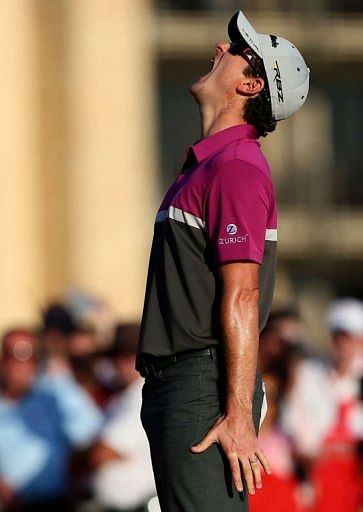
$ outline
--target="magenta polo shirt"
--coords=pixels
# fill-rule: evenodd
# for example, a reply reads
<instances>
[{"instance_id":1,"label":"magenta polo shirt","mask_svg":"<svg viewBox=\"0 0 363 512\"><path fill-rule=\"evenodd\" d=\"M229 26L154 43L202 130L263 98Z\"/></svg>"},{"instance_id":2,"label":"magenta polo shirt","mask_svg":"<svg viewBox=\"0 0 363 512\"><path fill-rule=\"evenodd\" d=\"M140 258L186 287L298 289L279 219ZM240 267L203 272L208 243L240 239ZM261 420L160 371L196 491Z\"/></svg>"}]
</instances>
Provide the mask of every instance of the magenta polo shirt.
<instances>
[{"instance_id":1,"label":"magenta polo shirt","mask_svg":"<svg viewBox=\"0 0 363 512\"><path fill-rule=\"evenodd\" d=\"M220 279L217 271L220 264L232 261L253 261L259 264L259 285L260 289L259 320L260 331L264 327L271 305L274 287L277 237L277 216L275 196L269 166L260 148L253 125L244 124L225 129L201 140L189 148L187 159L181 171L167 192L156 216L153 242L151 252L138 353L164 356L218 345L221 341L219 321L219 311L221 295Z\"/></svg>"}]
</instances>

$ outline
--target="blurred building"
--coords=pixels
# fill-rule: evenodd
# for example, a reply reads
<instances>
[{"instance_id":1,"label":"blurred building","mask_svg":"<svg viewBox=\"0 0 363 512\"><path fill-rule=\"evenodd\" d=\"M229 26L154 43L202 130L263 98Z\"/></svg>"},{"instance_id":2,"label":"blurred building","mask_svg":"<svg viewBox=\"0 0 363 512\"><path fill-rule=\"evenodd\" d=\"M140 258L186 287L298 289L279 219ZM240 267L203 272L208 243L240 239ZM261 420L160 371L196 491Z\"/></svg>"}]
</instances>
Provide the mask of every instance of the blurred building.
<instances>
[{"instance_id":1,"label":"blurred building","mask_svg":"<svg viewBox=\"0 0 363 512\"><path fill-rule=\"evenodd\" d=\"M198 111L187 90L191 82L208 68L215 40L226 40L226 26L231 13L242 7L260 32L277 33L295 42L311 67L311 95L301 112L279 125L277 131L262 142L272 166L280 206L278 282L275 299L278 304L294 303L307 320L314 338L320 343L325 341L320 322L326 302L336 295L363 296L362 261L363 251L363 161L360 126L363 115L363 4L355 0L181 0L137 0L131 4L121 0L1 0L0 21L4 44L0 47L2 74L0 85L0 156L1 160L0 185L1 230L0 261L3 276L0 297L0 328L17 319L32 320L46 299L62 294L71 284L108 298L123 318L137 318L141 308L154 213L162 193L181 165L184 148L199 137Z\"/></svg>"},{"instance_id":2,"label":"blurred building","mask_svg":"<svg viewBox=\"0 0 363 512\"><path fill-rule=\"evenodd\" d=\"M137 0L131 9L123 0L0 0L0 25L3 43L0 49L1 80L0 85L0 197L1 227L0 257L1 279L0 304L0 327L36 320L40 308L50 298L60 297L71 285L108 299L115 307L121 318L138 318L142 304L149 246L157 195L156 137L154 75L153 13L147 0Z\"/></svg>"}]
</instances>

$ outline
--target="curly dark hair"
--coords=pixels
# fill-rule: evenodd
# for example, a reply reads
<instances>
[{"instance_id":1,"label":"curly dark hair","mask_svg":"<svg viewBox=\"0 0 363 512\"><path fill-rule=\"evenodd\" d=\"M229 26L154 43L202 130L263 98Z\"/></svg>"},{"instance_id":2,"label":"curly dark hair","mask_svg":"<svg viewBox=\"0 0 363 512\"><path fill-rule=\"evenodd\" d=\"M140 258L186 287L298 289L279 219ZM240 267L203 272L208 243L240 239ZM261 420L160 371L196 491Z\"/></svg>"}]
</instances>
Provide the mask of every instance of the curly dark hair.
<instances>
[{"instance_id":1,"label":"curly dark hair","mask_svg":"<svg viewBox=\"0 0 363 512\"><path fill-rule=\"evenodd\" d=\"M272 114L270 97L267 79L262 59L257 59L253 66L249 65L244 69L244 75L248 77L259 77L264 79L265 85L262 91L255 97L248 99L245 105L243 116L246 122L255 126L258 137L265 137L268 133L273 132L276 128L277 123Z\"/></svg>"}]
</instances>

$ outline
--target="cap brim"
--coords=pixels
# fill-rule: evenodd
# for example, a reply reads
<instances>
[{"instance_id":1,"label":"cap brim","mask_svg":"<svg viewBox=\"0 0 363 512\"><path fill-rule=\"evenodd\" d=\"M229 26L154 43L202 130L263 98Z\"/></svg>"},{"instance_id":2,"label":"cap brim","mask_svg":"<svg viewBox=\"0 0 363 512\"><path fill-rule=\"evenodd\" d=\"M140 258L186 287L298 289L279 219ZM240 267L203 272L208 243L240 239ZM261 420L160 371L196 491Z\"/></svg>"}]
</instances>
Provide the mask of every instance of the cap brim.
<instances>
[{"instance_id":1,"label":"cap brim","mask_svg":"<svg viewBox=\"0 0 363 512\"><path fill-rule=\"evenodd\" d=\"M228 27L228 33L231 40L233 42L243 39L252 50L261 58L263 58L258 34L241 11L237 11L232 17L229 22Z\"/></svg>"}]
</instances>

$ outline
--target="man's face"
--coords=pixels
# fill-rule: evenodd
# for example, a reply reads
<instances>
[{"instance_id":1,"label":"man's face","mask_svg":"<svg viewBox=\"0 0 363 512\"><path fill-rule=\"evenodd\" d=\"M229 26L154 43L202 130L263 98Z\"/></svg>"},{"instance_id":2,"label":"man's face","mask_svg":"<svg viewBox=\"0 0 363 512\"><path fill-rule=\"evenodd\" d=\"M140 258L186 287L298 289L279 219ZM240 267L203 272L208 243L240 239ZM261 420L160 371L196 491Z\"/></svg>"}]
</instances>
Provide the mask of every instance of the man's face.
<instances>
[{"instance_id":1,"label":"man's face","mask_svg":"<svg viewBox=\"0 0 363 512\"><path fill-rule=\"evenodd\" d=\"M37 367L37 362L35 353L36 349L37 341L34 336L22 333L15 333L8 337L4 343L1 360L1 371L3 384L15 395L20 395L28 391L31 387L35 378Z\"/></svg>"},{"instance_id":2,"label":"man's face","mask_svg":"<svg viewBox=\"0 0 363 512\"><path fill-rule=\"evenodd\" d=\"M243 78L243 73L248 64L247 60L239 55L234 55L229 52L230 47L230 43L222 42L218 42L215 46L215 54L211 62L211 71L197 80L190 88L191 93L200 104L201 101L216 105L223 104L229 104L238 98L237 90Z\"/></svg>"},{"instance_id":3,"label":"man's face","mask_svg":"<svg viewBox=\"0 0 363 512\"><path fill-rule=\"evenodd\" d=\"M337 332L333 333L333 341L334 357L338 364L342 364L347 366L348 370L355 367L362 358L363 356L363 335L355 335L350 333L337 331Z\"/></svg>"}]
</instances>

